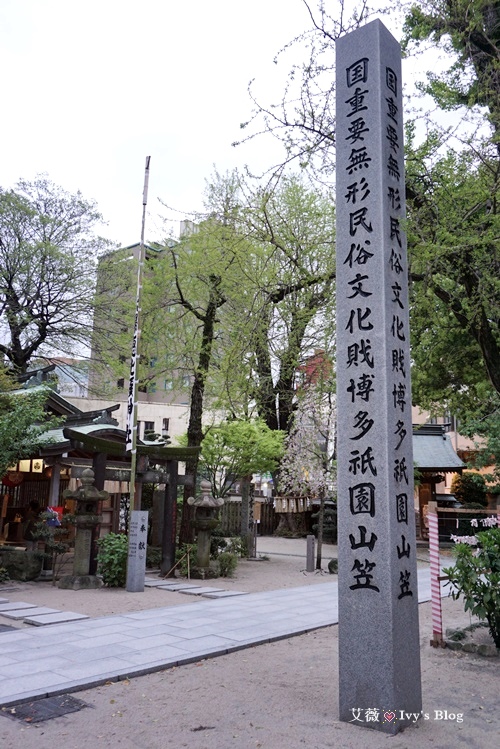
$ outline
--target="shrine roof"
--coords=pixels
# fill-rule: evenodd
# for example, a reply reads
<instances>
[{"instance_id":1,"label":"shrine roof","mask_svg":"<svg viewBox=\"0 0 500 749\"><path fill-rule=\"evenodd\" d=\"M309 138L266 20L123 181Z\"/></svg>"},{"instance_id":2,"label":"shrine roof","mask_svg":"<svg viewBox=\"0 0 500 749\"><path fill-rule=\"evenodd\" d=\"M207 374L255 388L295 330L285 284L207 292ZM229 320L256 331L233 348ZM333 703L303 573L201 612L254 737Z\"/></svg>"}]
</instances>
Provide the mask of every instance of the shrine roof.
<instances>
[{"instance_id":1,"label":"shrine roof","mask_svg":"<svg viewBox=\"0 0 500 749\"><path fill-rule=\"evenodd\" d=\"M416 467L420 470L433 470L445 472L461 472L465 467L465 465L454 450L449 435L445 433L441 427L434 425L424 425L413 428L413 457Z\"/></svg>"}]
</instances>

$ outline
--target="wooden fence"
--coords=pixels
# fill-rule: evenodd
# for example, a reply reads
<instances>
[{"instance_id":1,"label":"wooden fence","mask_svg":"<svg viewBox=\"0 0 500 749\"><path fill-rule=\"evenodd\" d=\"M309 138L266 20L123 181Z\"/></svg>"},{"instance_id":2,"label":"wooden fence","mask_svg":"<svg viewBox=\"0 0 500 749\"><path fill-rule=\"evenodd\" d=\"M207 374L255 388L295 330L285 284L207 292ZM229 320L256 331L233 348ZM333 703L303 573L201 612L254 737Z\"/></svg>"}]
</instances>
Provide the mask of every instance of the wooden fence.
<instances>
[{"instance_id":1,"label":"wooden fence","mask_svg":"<svg viewBox=\"0 0 500 749\"><path fill-rule=\"evenodd\" d=\"M227 536L240 535L241 531L241 501L226 501L220 512L220 518L223 534ZM260 514L260 519L257 525L257 531L258 535L272 535L276 529L278 522L274 508L273 503L265 502L259 502Z\"/></svg>"}]
</instances>

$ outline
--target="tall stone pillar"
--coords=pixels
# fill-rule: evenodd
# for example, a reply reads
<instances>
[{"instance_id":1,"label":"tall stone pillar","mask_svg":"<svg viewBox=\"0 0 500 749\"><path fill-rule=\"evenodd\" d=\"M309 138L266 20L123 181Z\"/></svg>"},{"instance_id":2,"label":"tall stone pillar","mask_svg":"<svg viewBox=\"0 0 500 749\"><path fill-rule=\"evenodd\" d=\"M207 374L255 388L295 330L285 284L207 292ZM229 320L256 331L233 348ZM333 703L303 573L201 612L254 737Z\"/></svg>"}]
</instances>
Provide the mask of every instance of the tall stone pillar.
<instances>
[{"instance_id":1,"label":"tall stone pillar","mask_svg":"<svg viewBox=\"0 0 500 749\"><path fill-rule=\"evenodd\" d=\"M394 734L421 714L421 690L414 511L407 269L405 230L405 197L400 46L378 19L338 40L336 68L337 124L337 355L338 441L339 619L340 719Z\"/></svg>"}]
</instances>

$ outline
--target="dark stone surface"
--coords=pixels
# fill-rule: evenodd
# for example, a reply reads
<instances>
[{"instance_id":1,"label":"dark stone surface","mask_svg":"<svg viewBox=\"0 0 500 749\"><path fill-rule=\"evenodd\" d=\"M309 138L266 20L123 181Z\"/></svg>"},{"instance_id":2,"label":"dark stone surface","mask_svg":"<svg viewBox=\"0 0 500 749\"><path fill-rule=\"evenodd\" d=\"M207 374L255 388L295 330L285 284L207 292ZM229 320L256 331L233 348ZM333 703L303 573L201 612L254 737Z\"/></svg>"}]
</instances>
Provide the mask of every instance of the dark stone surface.
<instances>
[{"instance_id":1,"label":"dark stone surface","mask_svg":"<svg viewBox=\"0 0 500 749\"><path fill-rule=\"evenodd\" d=\"M26 581L33 580L38 578L42 569L43 559L42 555L38 552L34 552L15 549L8 549L2 548L0 551L0 566L5 567L11 580Z\"/></svg>"},{"instance_id":2,"label":"dark stone surface","mask_svg":"<svg viewBox=\"0 0 500 749\"><path fill-rule=\"evenodd\" d=\"M90 575L83 575L77 576L73 575L69 575L61 578L58 583L58 587L62 589L70 589L74 590L89 589L96 589L103 586L103 582L101 578Z\"/></svg>"},{"instance_id":3,"label":"dark stone surface","mask_svg":"<svg viewBox=\"0 0 500 749\"><path fill-rule=\"evenodd\" d=\"M24 723L36 723L63 716L67 714L79 711L86 707L91 707L91 705L69 695L59 695L13 706L6 710L1 712L1 714L11 718L20 720Z\"/></svg>"},{"instance_id":4,"label":"dark stone surface","mask_svg":"<svg viewBox=\"0 0 500 749\"><path fill-rule=\"evenodd\" d=\"M0 624L0 633L12 631L18 631L18 629L17 628L12 626Z\"/></svg>"}]
</instances>

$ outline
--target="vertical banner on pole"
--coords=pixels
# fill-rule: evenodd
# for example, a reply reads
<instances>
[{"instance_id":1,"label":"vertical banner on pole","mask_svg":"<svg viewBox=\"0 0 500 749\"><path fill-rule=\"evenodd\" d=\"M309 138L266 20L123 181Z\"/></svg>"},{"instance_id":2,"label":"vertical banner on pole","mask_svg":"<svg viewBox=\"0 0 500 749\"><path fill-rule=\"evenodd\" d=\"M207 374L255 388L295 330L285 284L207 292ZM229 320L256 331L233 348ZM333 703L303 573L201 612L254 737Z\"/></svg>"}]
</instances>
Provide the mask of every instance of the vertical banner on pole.
<instances>
[{"instance_id":1,"label":"vertical banner on pole","mask_svg":"<svg viewBox=\"0 0 500 749\"><path fill-rule=\"evenodd\" d=\"M339 719L394 734L413 720L404 716L421 712L421 688L413 472L406 239L404 230L405 198L400 46L378 19L338 40L336 59L337 160L336 164L337 256L337 387L338 413L343 415L338 426L339 600Z\"/></svg>"},{"instance_id":2,"label":"vertical banner on pole","mask_svg":"<svg viewBox=\"0 0 500 749\"><path fill-rule=\"evenodd\" d=\"M141 301L143 268L145 259L145 247L144 240L146 211L148 192L150 156L146 156L146 161L142 204L143 202L141 233L138 262L137 277L135 322L132 346L131 361L127 407L126 440L126 450L130 451L131 463L130 471L129 494L130 500L129 505L132 519L133 511L140 510L140 492L136 492L137 468L137 442L138 396L138 366L139 348L141 333L140 321L141 315ZM144 586L145 565L142 574L142 586L137 581L141 565L137 565L133 551L134 543L131 531L129 531L129 543L128 566L132 566L133 570L127 573L127 591L134 592L143 592ZM129 526L131 528L132 520L131 518Z\"/></svg>"}]
</instances>

